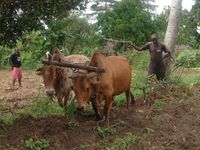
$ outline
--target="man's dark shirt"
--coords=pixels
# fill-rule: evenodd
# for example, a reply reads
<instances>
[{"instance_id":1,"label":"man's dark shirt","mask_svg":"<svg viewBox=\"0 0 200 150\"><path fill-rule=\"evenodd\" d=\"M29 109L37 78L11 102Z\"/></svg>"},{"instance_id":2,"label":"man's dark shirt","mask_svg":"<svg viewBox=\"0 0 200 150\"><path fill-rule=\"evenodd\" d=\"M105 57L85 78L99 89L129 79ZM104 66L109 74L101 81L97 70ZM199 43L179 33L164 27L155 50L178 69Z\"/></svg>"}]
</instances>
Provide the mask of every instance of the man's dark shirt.
<instances>
[{"instance_id":1,"label":"man's dark shirt","mask_svg":"<svg viewBox=\"0 0 200 150\"><path fill-rule=\"evenodd\" d=\"M12 66L13 67L17 67L17 68L21 67L21 64L20 53L13 53L10 57L10 62Z\"/></svg>"}]
</instances>

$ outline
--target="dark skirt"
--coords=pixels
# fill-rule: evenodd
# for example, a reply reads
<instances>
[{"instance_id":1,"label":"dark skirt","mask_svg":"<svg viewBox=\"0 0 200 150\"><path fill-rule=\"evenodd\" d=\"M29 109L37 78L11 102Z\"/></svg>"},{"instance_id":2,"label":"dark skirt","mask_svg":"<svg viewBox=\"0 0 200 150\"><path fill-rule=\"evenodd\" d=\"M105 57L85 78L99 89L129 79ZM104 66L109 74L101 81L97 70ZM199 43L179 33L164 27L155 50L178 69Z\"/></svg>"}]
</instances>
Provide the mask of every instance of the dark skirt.
<instances>
[{"instance_id":1,"label":"dark skirt","mask_svg":"<svg viewBox=\"0 0 200 150\"><path fill-rule=\"evenodd\" d=\"M148 67L148 75L152 75L155 74L158 80L162 80L165 79L165 70L164 63L162 62L150 62L149 66Z\"/></svg>"}]
</instances>

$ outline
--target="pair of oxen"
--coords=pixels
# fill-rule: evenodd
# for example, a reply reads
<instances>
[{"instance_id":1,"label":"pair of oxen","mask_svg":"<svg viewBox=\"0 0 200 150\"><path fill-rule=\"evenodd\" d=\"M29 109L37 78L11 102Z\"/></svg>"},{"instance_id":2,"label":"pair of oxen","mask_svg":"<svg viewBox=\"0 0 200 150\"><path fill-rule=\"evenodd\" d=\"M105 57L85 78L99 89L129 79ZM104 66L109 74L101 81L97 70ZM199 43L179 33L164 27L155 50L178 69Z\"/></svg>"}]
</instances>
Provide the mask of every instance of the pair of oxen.
<instances>
[{"instance_id":1,"label":"pair of oxen","mask_svg":"<svg viewBox=\"0 0 200 150\"><path fill-rule=\"evenodd\" d=\"M37 70L37 74L42 76L44 83L47 95L56 97L60 106L64 107L67 106L70 101L72 92L76 93L75 94L76 100L76 106L78 111L85 111L91 102L96 115L97 120L105 119L109 127L109 115L113 100L114 96L124 93L126 94L127 108L130 109L130 105L135 103L134 98L130 91L131 85L131 67L128 60L124 57L120 56L105 56L99 51L95 52L90 60L86 56L80 55L76 55L64 56L58 48L48 60L50 61L67 62L80 64L104 68L105 72L102 73L90 72L86 70L81 70L75 71L70 68L60 67L52 65L45 65ZM102 100L105 100L104 108L103 110L104 114L102 116L99 112L100 105Z\"/></svg>"}]
</instances>

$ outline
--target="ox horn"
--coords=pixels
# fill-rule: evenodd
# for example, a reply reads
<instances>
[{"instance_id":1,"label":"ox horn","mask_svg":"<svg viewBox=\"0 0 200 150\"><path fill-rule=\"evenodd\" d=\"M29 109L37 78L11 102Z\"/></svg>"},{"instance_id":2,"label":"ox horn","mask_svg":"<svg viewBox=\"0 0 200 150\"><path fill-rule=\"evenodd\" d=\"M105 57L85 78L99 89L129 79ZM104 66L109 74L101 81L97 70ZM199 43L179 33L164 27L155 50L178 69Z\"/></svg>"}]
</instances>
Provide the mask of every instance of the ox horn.
<instances>
[{"instance_id":1,"label":"ox horn","mask_svg":"<svg viewBox=\"0 0 200 150\"><path fill-rule=\"evenodd\" d=\"M87 79L89 79L93 78L97 76L97 73L93 72L90 73L86 75Z\"/></svg>"}]
</instances>

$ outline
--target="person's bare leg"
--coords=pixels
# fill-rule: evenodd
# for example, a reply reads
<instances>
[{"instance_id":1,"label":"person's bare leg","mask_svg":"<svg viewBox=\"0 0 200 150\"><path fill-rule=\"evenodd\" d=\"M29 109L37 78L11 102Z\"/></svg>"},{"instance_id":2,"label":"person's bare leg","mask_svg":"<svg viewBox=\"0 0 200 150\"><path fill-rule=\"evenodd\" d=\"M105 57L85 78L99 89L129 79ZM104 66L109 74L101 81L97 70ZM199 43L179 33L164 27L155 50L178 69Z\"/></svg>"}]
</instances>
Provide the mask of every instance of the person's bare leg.
<instances>
[{"instance_id":1,"label":"person's bare leg","mask_svg":"<svg viewBox=\"0 0 200 150\"><path fill-rule=\"evenodd\" d=\"M21 78L18 79L19 85L19 87L22 87L21 82Z\"/></svg>"}]
</instances>

